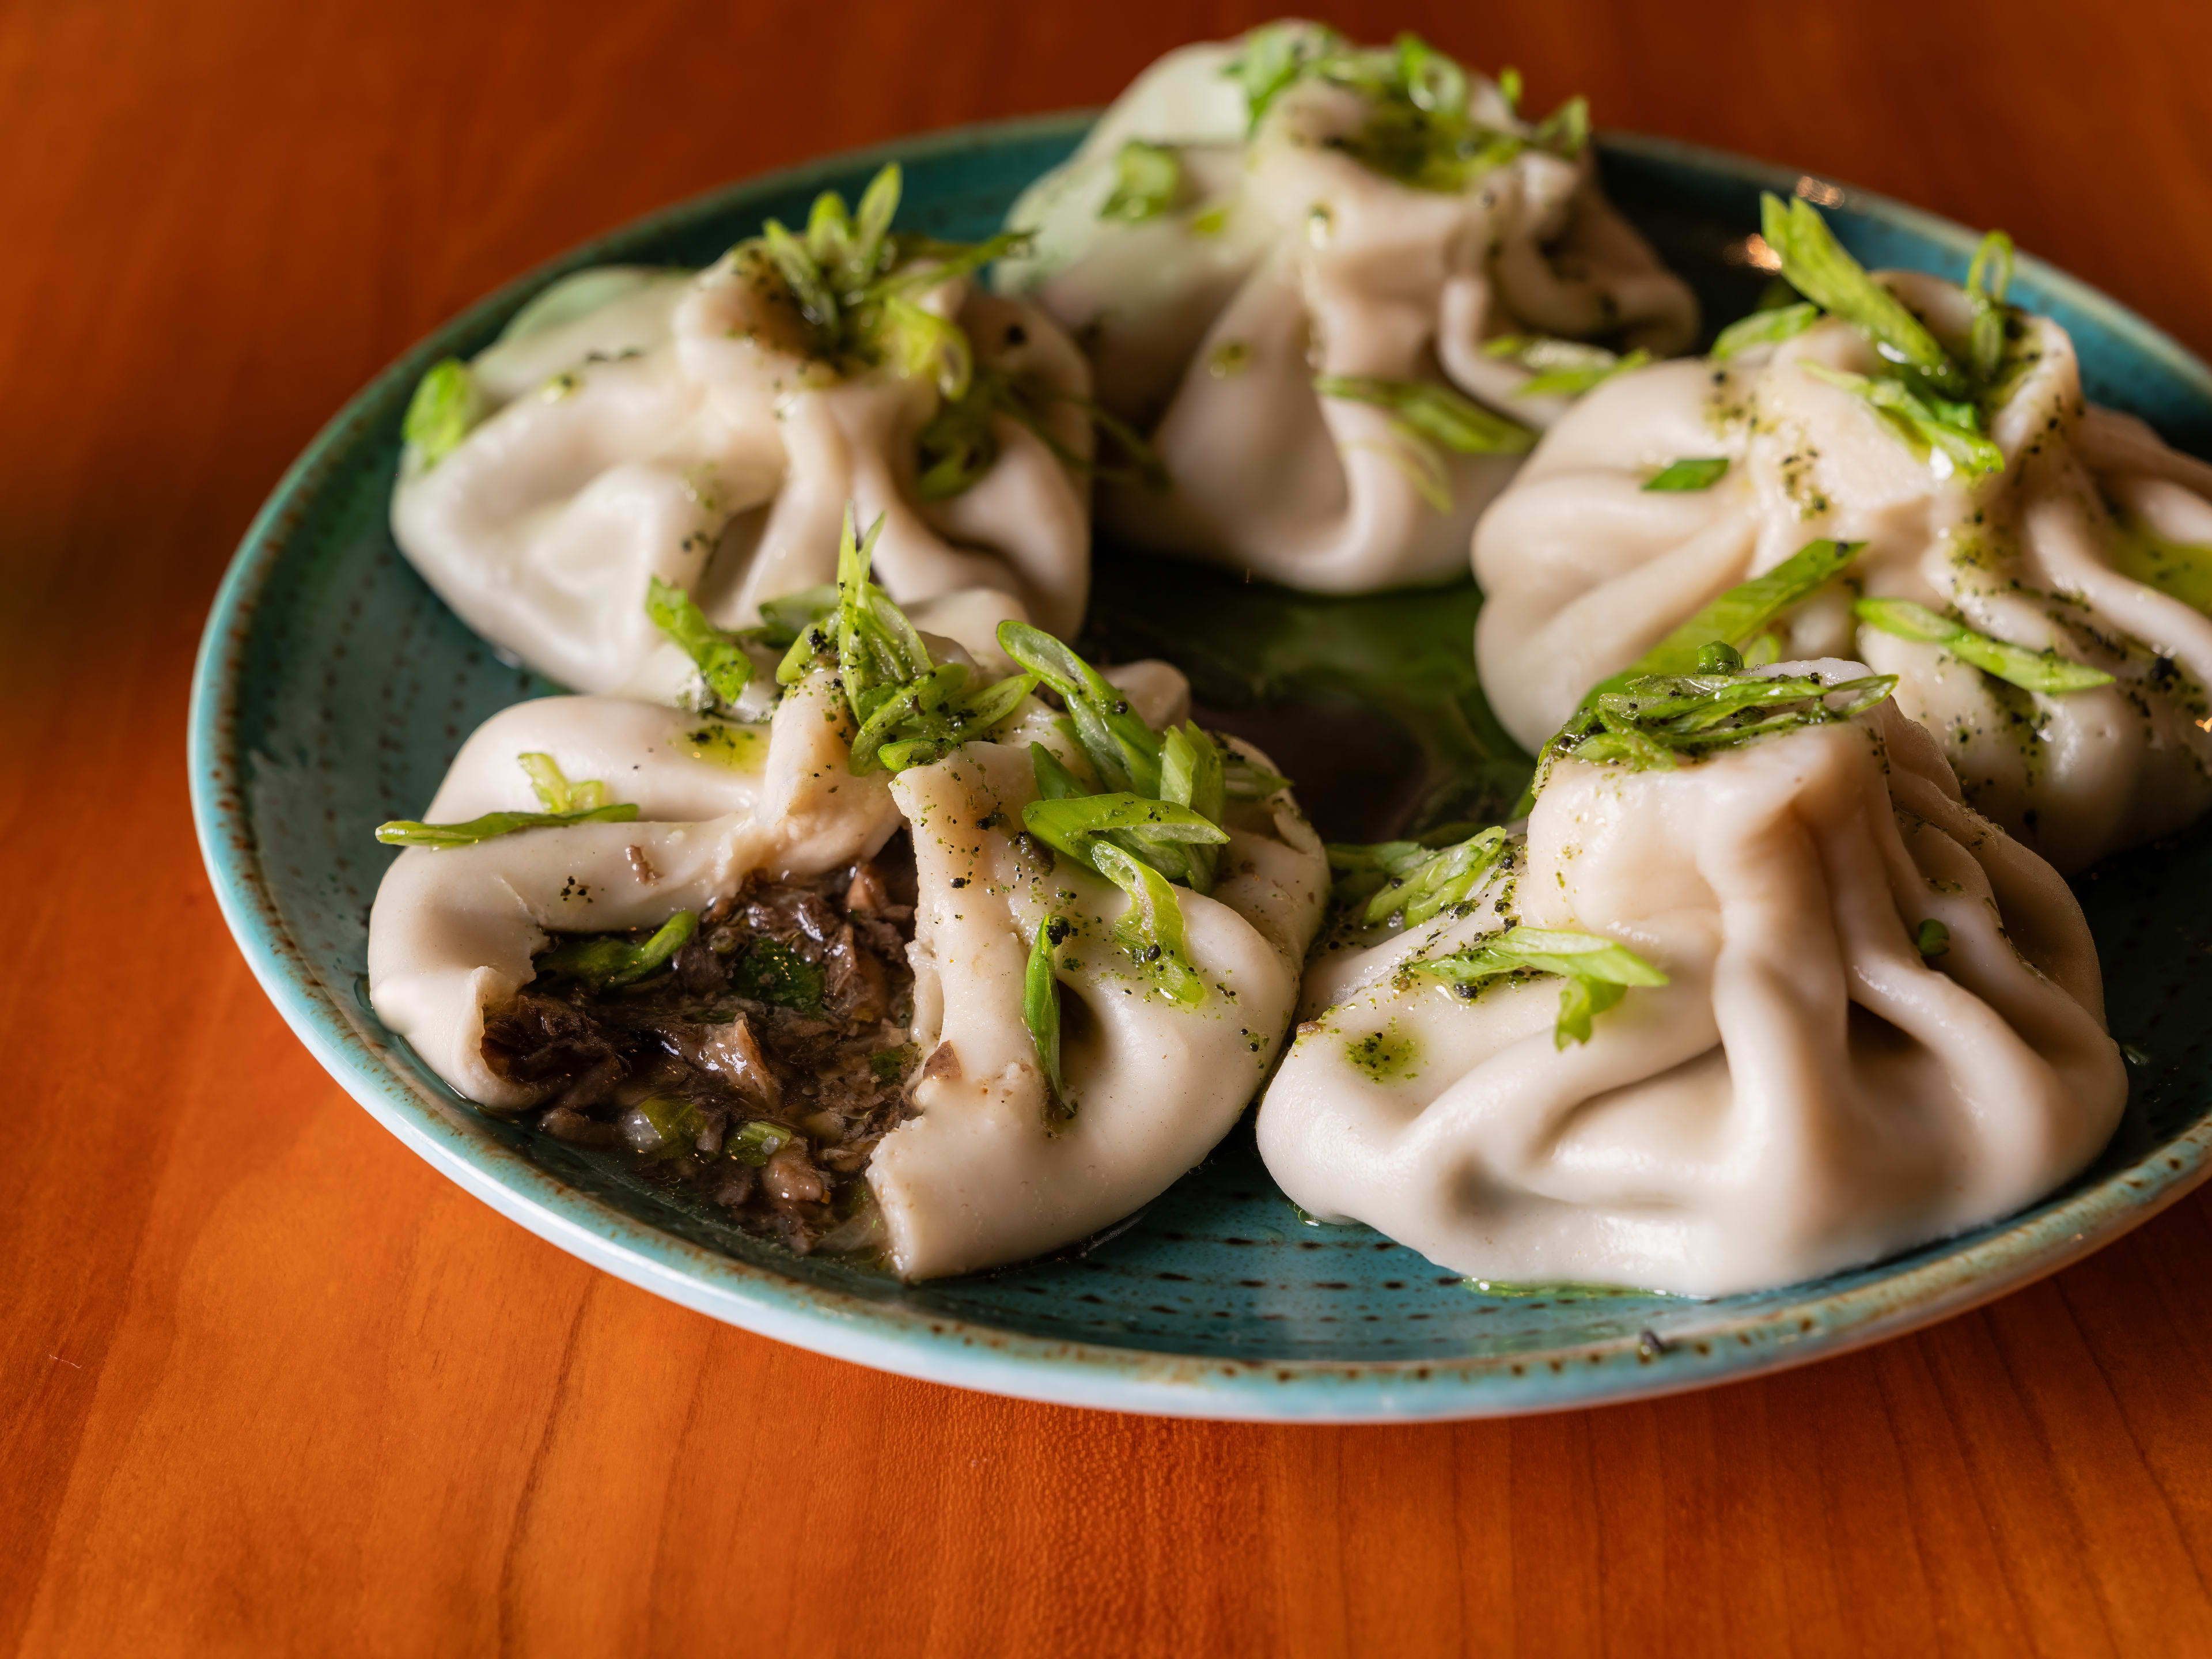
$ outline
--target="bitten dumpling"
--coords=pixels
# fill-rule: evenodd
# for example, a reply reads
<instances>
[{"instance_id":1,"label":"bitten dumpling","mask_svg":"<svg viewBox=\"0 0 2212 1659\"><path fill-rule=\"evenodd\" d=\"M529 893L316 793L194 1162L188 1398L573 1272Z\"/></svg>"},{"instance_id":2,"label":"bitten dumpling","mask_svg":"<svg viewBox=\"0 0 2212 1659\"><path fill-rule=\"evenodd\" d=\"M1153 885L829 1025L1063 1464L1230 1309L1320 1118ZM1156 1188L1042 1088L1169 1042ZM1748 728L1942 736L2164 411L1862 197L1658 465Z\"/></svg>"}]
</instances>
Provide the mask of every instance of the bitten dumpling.
<instances>
[{"instance_id":1,"label":"bitten dumpling","mask_svg":"<svg viewBox=\"0 0 2212 1659\"><path fill-rule=\"evenodd\" d=\"M888 169L849 218L833 196L803 232L746 240L703 272L601 268L564 279L517 315L500 341L469 364L442 363L417 392L391 516L399 548L439 593L475 631L567 688L668 700L686 682L687 666L644 614L653 578L690 592L710 620L727 629L757 623L762 603L831 581L839 520L849 501L884 521L878 578L902 604L977 586L1006 590L1048 627L1073 630L1089 591L1089 467L1093 445L1087 368L1068 338L1036 307L980 290L971 272L1003 242L968 249L887 229L899 182Z\"/></svg>"},{"instance_id":2,"label":"bitten dumpling","mask_svg":"<svg viewBox=\"0 0 2212 1659\"><path fill-rule=\"evenodd\" d=\"M381 884L370 921L370 997L380 1015L461 1094L571 1141L628 1149L793 1249L878 1252L904 1278L935 1277L1024 1258L1087 1236L1147 1203L1211 1150L1256 1093L1287 1027L1328 884L1324 852L1263 755L1189 724L1187 684L1163 663L1131 664L1107 680L1044 632L1010 619L988 650L919 633L866 577L866 549L848 543L837 602L781 665L787 691L766 728L598 697L547 698L499 714L465 745L431 817L489 816L386 829L407 847Z\"/></svg>"},{"instance_id":3,"label":"bitten dumpling","mask_svg":"<svg viewBox=\"0 0 2212 1659\"><path fill-rule=\"evenodd\" d=\"M1455 1272L1503 1282L1593 1281L1706 1297L1777 1285L1864 1263L1996 1219L2042 1196L2085 1168L2112 1135L2127 1091L2121 1056L2106 1031L2096 951L2076 902L2052 868L1965 805L1938 749L1856 664L1830 661L1638 680L1555 750L1525 830L1431 855L1401 848L1340 855L1398 884L1358 902L1392 915L1387 937L1358 936L1319 958L1307 981L1308 1017L1263 1102L1256 1128L1266 1164L1291 1199L1323 1220L1363 1220Z\"/></svg>"},{"instance_id":4,"label":"bitten dumpling","mask_svg":"<svg viewBox=\"0 0 2212 1659\"><path fill-rule=\"evenodd\" d=\"M1311 592L1356 592L1458 579L1474 520L1542 428L1627 353L1681 350L1696 332L1695 301L1597 190L1580 100L1541 123L1522 118L1509 92L1407 36L1395 49L1361 51L1313 24L1287 23L1169 54L1132 84L1068 162L1030 189L1007 222L1036 233L1032 249L998 268L1000 289L1040 305L1084 344L1105 408L1152 435L1169 488L1118 483L1101 489L1103 521L1135 544L1225 564Z\"/></svg>"},{"instance_id":5,"label":"bitten dumpling","mask_svg":"<svg viewBox=\"0 0 2212 1659\"><path fill-rule=\"evenodd\" d=\"M1503 722L1524 745L1540 743L1602 678L1625 668L1706 607L1738 645L1790 656L1845 654L1899 676L1898 705L1939 738L1972 803L2065 872L2190 823L2212 805L2212 467L2169 449L2137 420L2085 404L2072 340L2057 323L2002 305L2003 247L1995 245L1971 288L1898 271L1868 279L1803 204L1770 213L1770 241L1793 252L1784 266L1832 302L1756 316L1723 336L1723 357L1654 366L1608 381L1555 425L1479 526L1474 567L1486 599L1476 635L1484 688ZM1788 609L1729 590L1772 582L1815 538L1865 544L1808 592L1783 579Z\"/></svg>"}]
</instances>

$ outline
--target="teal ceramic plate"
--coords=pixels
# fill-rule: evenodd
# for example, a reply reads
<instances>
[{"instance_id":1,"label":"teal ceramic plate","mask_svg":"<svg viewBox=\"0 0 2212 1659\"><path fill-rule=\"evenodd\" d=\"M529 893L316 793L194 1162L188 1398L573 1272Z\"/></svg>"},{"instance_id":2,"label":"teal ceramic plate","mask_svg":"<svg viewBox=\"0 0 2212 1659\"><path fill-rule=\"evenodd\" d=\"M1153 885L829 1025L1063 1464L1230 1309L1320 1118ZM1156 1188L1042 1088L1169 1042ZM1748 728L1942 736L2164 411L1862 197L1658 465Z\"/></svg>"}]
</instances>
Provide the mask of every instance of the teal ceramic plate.
<instances>
[{"instance_id":1,"label":"teal ceramic plate","mask_svg":"<svg viewBox=\"0 0 2212 1659\"><path fill-rule=\"evenodd\" d=\"M1710 1303L1580 1291L1486 1295L1364 1228L1307 1226L1265 1176L1247 1126L1129 1225L1082 1249L1012 1271L910 1287L841 1262L790 1258L614 1168L471 1109L430 1076L373 1016L364 994L365 915L386 859L371 826L422 809L464 735L502 705L550 689L502 665L441 606L396 553L385 520L405 399L433 361L479 349L521 303L556 274L602 260L703 264L771 215L795 222L820 188L854 192L885 159L906 167L905 224L969 238L993 229L1018 188L1071 149L1085 118L1067 116L934 137L762 179L658 215L574 253L474 307L390 367L315 439L255 520L215 601L197 668L190 731L194 811L212 880L238 941L278 1008L330 1072L403 1142L489 1205L563 1249L655 1292L750 1329L852 1361L943 1382L1068 1404L1219 1418L1385 1420L1537 1410L1676 1389L1836 1352L1955 1312L2057 1267L2150 1216L2205 1175L2212 1079L2197 1017L2212 986L2212 838L2146 850L2092 873L2081 888L2104 956L2117 1031L2135 1057L2133 1099L2118 1141L2086 1177L2024 1216L1881 1266L1783 1290ZM1103 548L1091 639L1124 654L1158 651L1183 661L1216 723L1267 733L1328 833L1358 836L1464 813L1516 788L1522 765L1484 709L1465 655L1477 599L1471 586L1447 595L1328 603L1127 561ZM1756 222L1756 193L1796 175L1674 144L1619 137L1602 151L1609 189L1723 320L1750 307L1755 279L1724 255ZM2025 259L2014 295L2074 331L2094 398L2139 413L2185 448L2212 453L2212 375L2166 337L2060 272ZM1954 224L1849 191L1830 216L1865 261L1962 274L1974 238ZM1204 617L1192 633L1163 628L1163 615Z\"/></svg>"}]
</instances>

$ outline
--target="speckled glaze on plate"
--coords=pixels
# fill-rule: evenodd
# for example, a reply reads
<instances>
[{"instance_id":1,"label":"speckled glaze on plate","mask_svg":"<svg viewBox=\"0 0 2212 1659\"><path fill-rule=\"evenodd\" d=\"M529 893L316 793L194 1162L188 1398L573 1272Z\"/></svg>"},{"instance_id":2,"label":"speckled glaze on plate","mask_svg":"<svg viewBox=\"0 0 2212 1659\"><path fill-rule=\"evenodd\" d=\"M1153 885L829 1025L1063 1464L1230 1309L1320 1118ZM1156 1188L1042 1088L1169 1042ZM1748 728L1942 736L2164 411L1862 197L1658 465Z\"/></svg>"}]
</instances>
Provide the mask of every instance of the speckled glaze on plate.
<instances>
[{"instance_id":1,"label":"speckled glaze on plate","mask_svg":"<svg viewBox=\"0 0 2212 1659\"><path fill-rule=\"evenodd\" d=\"M2212 836L2123 855L2080 884L2104 958L2116 1033L2130 1047L2134 1096L2116 1143L2083 1179L2022 1216L1889 1262L1802 1285L1707 1303L1614 1293L1486 1294L1364 1228L1306 1226L1265 1175L1247 1126L1129 1225L1079 1251L1009 1271L910 1287L843 1262L793 1259L592 1158L477 1112L434 1079L372 1014L365 995L366 910L386 860L371 826L422 809L463 737L496 708L551 688L501 664L433 598L393 549L385 517L405 399L433 361L479 349L525 300L559 273L608 259L703 264L770 215L795 222L820 188L854 192L886 159L906 167L902 224L959 237L988 232L1021 186L1073 147L1088 118L1070 115L939 135L758 179L649 217L508 286L417 344L343 410L289 471L250 529L211 610L196 672L189 732L197 829L226 918L271 1000L330 1073L405 1144L495 1208L567 1250L654 1292L761 1334L859 1363L950 1383L1074 1405L1194 1416L1340 1421L1399 1420L1540 1410L1678 1389L1838 1352L1946 1316L2053 1270L2149 1217L2206 1175L2212 1078L2197 1024L2212 985ZM1668 143L1616 136L1602 143L1608 187L1723 321L1748 307L1756 278L1722 256L1754 223L1757 191L1793 186L1796 174ZM2212 453L2212 374L2171 340L2086 287L2031 258L2021 260L2014 296L2074 331L2092 398L2141 414L2185 449ZM1844 241L1866 261L1961 274L1976 238L1954 224L1851 191L1829 212ZM1487 716L1463 684L1431 700L1452 733L1401 732L1400 750L1446 769L1484 758ZM1103 571L1093 633L1115 637L1138 582ZM1304 627L1316 603L1258 592L1251 628ZM1353 698L1317 660L1312 684L1260 685L1252 695ZM1472 615L1472 589L1432 603ZM1421 725L1401 708L1373 717Z\"/></svg>"}]
</instances>

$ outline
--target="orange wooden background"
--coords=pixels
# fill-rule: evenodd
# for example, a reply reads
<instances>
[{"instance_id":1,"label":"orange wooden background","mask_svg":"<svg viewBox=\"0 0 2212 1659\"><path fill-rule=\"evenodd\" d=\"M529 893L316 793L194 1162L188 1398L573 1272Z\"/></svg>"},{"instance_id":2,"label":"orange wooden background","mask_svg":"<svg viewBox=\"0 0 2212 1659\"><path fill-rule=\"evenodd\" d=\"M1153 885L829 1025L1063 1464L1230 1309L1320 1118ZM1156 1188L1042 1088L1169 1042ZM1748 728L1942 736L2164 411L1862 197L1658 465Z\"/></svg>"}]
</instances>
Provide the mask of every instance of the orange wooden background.
<instances>
[{"instance_id":1,"label":"orange wooden background","mask_svg":"<svg viewBox=\"0 0 2212 1659\"><path fill-rule=\"evenodd\" d=\"M1177 1424L1031 1407L874 1375L724 1328L588 1270L459 1194L356 1109L279 1024L224 933L190 837L181 748L189 658L215 582L254 506L328 412L402 346L478 293L592 232L738 174L917 129L1103 100L1161 48L1265 16L1248 4L625 0L496 10L445 0L16 0L0 6L0 1644L28 1652L1343 1653L1679 1651L2212 1653L2212 1210L2194 1199L2082 1267L1932 1332L1802 1371L1666 1401L1521 1421L1362 1431ZM1748 150L1996 225L2212 351L2212 9L2201 0L1878 0L1829 9L1765 0L1507 0L1471 8L1407 3L1336 21L1376 36L1409 25L1485 66L1518 63L1538 103L1584 90L1603 121Z\"/></svg>"}]
</instances>

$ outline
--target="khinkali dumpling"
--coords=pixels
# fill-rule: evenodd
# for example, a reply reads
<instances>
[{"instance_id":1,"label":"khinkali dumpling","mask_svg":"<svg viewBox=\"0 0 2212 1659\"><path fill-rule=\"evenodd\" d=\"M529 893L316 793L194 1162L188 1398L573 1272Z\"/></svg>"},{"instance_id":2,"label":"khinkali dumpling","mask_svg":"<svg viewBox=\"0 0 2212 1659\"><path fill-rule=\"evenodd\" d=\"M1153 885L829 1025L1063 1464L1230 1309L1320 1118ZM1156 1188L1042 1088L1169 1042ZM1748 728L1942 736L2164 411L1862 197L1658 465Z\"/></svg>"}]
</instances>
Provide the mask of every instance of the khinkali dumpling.
<instances>
[{"instance_id":1,"label":"khinkali dumpling","mask_svg":"<svg viewBox=\"0 0 2212 1659\"><path fill-rule=\"evenodd\" d=\"M884 521L878 575L901 603L978 586L1006 590L1047 626L1072 632L1084 610L1089 579L1089 475L1093 441L1087 367L1066 337L1036 307L978 289L970 273L1003 240L971 250L887 229L899 186L895 167L878 178L854 216L826 196L803 233L748 240L702 273L608 268L570 276L519 314L503 337L470 364L441 364L417 394L392 507L393 534L408 558L465 621L491 642L568 688L669 700L690 682L690 666L645 615L653 578L690 592L711 621L729 629L757 623L762 603L830 582L839 518L849 502Z\"/></svg>"},{"instance_id":2,"label":"khinkali dumpling","mask_svg":"<svg viewBox=\"0 0 2212 1659\"><path fill-rule=\"evenodd\" d=\"M796 1249L879 1249L902 1277L932 1277L1023 1258L1086 1236L1146 1203L1211 1150L1258 1091L1289 1022L1328 887L1325 854L1262 755L1188 723L1188 685L1165 664L1133 664L1105 679L1042 632L1011 620L988 653L920 634L863 578L865 555L848 547L838 607L810 629L779 672L788 690L766 728L599 697L550 698L496 715L463 750L431 815L511 815L386 829L409 846L385 876L370 921L369 994L380 1015L460 1093L571 1139L628 1146ZM976 659L1012 666L1017 677L981 684Z\"/></svg>"},{"instance_id":3,"label":"khinkali dumpling","mask_svg":"<svg viewBox=\"0 0 2212 1659\"><path fill-rule=\"evenodd\" d=\"M1829 661L1638 680L1556 749L1525 828L1428 857L1401 847L1343 855L1398 882L1364 904L1401 912L1379 944L1361 935L1317 961L1307 984L1308 1017L1261 1104L1258 1146L1287 1195L1321 1220L1364 1220L1453 1271L1490 1280L1595 1282L1706 1297L1778 1285L1863 1263L1998 1218L2081 1171L2112 1133L2127 1091L2120 1054L2106 1031L2096 951L2075 900L2053 869L1966 805L1937 747L1856 664Z\"/></svg>"},{"instance_id":4,"label":"khinkali dumpling","mask_svg":"<svg viewBox=\"0 0 2212 1659\"><path fill-rule=\"evenodd\" d=\"M1540 744L1595 684L1678 630L1688 647L1713 636L1790 656L1845 655L1899 676L1898 706L1939 738L1972 803L2064 871L2190 823L2212 804L2212 623L2197 606L2212 599L2212 467L2169 449L2137 420L2085 404L2072 341L2059 324L2001 304L2006 247L1993 241L1972 288L1907 272L1869 278L1833 241L1809 207L1771 208L1768 241L1791 252L1784 271L1826 295L1832 315L1808 305L1754 317L1723 336L1723 357L1654 366L1607 381L1554 426L1478 529L1474 567L1486 599L1476 635L1484 690L1505 726L1525 745ZM1865 546L1808 596L1784 571L1815 538ZM1796 597L1787 612L1716 597L1754 578ZM1727 625L1692 625L1710 604Z\"/></svg>"},{"instance_id":5,"label":"khinkali dumpling","mask_svg":"<svg viewBox=\"0 0 2212 1659\"><path fill-rule=\"evenodd\" d=\"M1170 488L1117 483L1101 490L1105 524L1133 543L1226 564L1312 592L1359 592L1456 579L1474 521L1541 428L1625 354L1680 350L1696 332L1695 301L1599 192L1580 100L1539 124L1521 118L1511 90L1468 72L1408 35L1394 49L1360 51L1320 26L1292 22L1173 52L1139 77L1067 162L1020 198L1007 222L1036 234L1030 251L1000 265L996 281L1054 316L1085 348L1105 408L1151 435Z\"/></svg>"}]
</instances>

